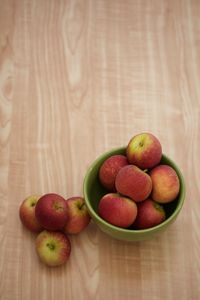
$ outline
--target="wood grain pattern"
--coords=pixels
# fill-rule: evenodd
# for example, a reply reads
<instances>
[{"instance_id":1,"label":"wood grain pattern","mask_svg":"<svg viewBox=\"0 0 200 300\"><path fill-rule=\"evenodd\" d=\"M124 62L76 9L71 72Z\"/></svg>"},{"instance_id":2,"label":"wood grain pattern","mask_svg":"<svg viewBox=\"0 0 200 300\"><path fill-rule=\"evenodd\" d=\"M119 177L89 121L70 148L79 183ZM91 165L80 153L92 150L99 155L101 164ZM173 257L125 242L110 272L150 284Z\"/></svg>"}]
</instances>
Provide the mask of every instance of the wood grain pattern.
<instances>
[{"instance_id":1,"label":"wood grain pattern","mask_svg":"<svg viewBox=\"0 0 200 300\"><path fill-rule=\"evenodd\" d=\"M196 0L134 0L99 0L43 0L39 1L23 0L0 0L0 203L0 296L1 300L43 299L134 299L199 299L200 295L200 237L199 228L200 194L199 175L200 161L199 157L200 139L200 2ZM92 161L103 151L126 144L132 135L142 131L151 131L160 138L165 153L177 162L184 174L187 185L187 195L185 204L177 221L163 234L150 241L132 244L113 240L98 230L92 222L82 234L71 238L72 246L72 253L68 265L55 269L48 269L38 261L34 247L34 237L21 226L18 216L18 207L24 197L33 193L57 192L66 197L82 194L82 185L85 172Z\"/></svg>"}]
</instances>

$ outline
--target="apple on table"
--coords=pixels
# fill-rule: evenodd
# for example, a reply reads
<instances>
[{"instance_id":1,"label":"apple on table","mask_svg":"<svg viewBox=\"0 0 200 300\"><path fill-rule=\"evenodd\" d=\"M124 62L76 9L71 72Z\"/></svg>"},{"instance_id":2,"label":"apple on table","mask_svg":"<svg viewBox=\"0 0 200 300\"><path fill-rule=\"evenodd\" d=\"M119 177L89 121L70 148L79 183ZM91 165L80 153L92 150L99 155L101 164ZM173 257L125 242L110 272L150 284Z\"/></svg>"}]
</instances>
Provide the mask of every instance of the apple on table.
<instances>
[{"instance_id":1,"label":"apple on table","mask_svg":"<svg viewBox=\"0 0 200 300\"><path fill-rule=\"evenodd\" d=\"M79 196L75 196L66 200L66 201L68 208L68 218L66 223L64 227L64 232L67 234L76 234L84 230L90 222L91 218L88 212L85 202L84 198Z\"/></svg>"},{"instance_id":2,"label":"apple on table","mask_svg":"<svg viewBox=\"0 0 200 300\"><path fill-rule=\"evenodd\" d=\"M19 216L22 223L26 228L33 232L39 232L43 230L43 228L39 222L38 221L35 215L35 208L38 201L40 197L39 195L31 195L24 199L20 206L19 211Z\"/></svg>"},{"instance_id":3,"label":"apple on table","mask_svg":"<svg viewBox=\"0 0 200 300\"><path fill-rule=\"evenodd\" d=\"M69 239L65 234L58 231L50 231L44 230L37 236L35 244L37 254L41 261L48 266L53 267L59 266L67 262L71 252L71 244Z\"/></svg>"},{"instance_id":4,"label":"apple on table","mask_svg":"<svg viewBox=\"0 0 200 300\"><path fill-rule=\"evenodd\" d=\"M36 205L35 212L36 217L38 221L45 229L52 230L61 230L65 225L67 221L68 215L68 207L65 199L61 196L57 194L53 193L49 193L42 196L38 201Z\"/></svg>"}]
</instances>

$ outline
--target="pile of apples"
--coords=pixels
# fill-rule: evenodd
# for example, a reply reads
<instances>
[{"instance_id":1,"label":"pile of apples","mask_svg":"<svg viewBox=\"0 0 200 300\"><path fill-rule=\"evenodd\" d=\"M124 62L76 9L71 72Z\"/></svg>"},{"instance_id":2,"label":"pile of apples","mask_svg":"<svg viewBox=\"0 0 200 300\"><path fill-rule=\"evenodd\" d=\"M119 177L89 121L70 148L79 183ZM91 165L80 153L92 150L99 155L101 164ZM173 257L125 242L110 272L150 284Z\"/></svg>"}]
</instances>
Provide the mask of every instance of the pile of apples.
<instances>
[{"instance_id":1,"label":"pile of apples","mask_svg":"<svg viewBox=\"0 0 200 300\"><path fill-rule=\"evenodd\" d=\"M36 239L36 251L41 261L49 266L58 266L67 262L71 252L71 244L68 235L80 233L90 222L90 217L85 204L84 198L80 197L72 197L66 200L62 196L52 193L41 196L33 195L26 198L20 205L19 212L20 219L23 225L32 232L39 233Z\"/></svg>"},{"instance_id":2,"label":"pile of apples","mask_svg":"<svg viewBox=\"0 0 200 300\"><path fill-rule=\"evenodd\" d=\"M101 166L99 172L99 179L102 185L108 192L100 200L98 208L98 212L101 217L109 223L119 227L139 230L153 227L161 223L166 219L165 204L173 201L177 198L180 188L180 182L175 170L171 166L160 163L162 156L162 148L158 139L150 133L141 133L131 138L126 148L126 155L113 155L106 159ZM71 252L70 234L77 234L87 227L91 219L89 214L83 197L72 197L66 200L60 195L54 193L50 193L42 196L34 195L27 197L21 204L19 210L20 219L23 225L32 232L38 233L36 240L36 251L41 261L50 266L58 266L67 262Z\"/></svg>"},{"instance_id":3,"label":"pile of apples","mask_svg":"<svg viewBox=\"0 0 200 300\"><path fill-rule=\"evenodd\" d=\"M162 156L162 146L158 139L150 133L140 133L131 138L126 148L126 155L113 155L106 159L101 166L99 172L99 179L103 187L107 189L108 193L103 196L100 200L98 208L98 212L101 217L109 223L119 227L139 230L153 227L163 222L166 219L165 204L174 201L178 196L180 188L180 183L176 172L171 166L160 163Z\"/></svg>"}]
</instances>

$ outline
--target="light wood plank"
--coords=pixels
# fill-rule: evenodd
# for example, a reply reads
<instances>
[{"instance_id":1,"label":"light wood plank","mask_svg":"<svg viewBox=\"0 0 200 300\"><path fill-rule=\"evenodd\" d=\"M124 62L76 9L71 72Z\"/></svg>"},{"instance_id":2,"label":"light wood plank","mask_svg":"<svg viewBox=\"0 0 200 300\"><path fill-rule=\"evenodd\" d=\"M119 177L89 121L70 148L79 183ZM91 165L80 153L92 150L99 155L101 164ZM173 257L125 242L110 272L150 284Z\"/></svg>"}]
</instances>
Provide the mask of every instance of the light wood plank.
<instances>
[{"instance_id":1,"label":"light wood plank","mask_svg":"<svg viewBox=\"0 0 200 300\"><path fill-rule=\"evenodd\" d=\"M43 299L133 299L198 299L200 294L200 235L199 231L200 189L199 183L200 113L200 2L196 0L154 0L150 1L94 0L43 0L39 1L23 0L0 0L0 212L0 298L4 300ZM187 195L184 207L176 222L163 234L150 241L132 244L111 239L100 231L92 222L80 235L70 238L72 243L72 253L68 264L62 268L50 269L38 262L34 247L35 236L28 232L21 226L18 215L19 204L28 194L37 193L57 192L67 198L74 195L81 195L84 176L89 165L99 154L114 147L126 145L132 135L142 131L149 131L158 136L163 146L164 152L177 162L184 174L187 186Z\"/></svg>"}]
</instances>

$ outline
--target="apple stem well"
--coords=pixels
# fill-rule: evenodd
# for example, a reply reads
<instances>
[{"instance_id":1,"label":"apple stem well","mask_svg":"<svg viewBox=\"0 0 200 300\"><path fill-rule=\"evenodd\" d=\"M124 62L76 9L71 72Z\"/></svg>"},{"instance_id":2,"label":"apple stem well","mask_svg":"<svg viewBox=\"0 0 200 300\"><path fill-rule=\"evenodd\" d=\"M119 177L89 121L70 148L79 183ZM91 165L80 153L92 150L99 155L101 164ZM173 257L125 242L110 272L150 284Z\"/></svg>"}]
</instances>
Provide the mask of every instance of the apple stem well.
<instances>
[{"instance_id":1,"label":"apple stem well","mask_svg":"<svg viewBox=\"0 0 200 300\"><path fill-rule=\"evenodd\" d=\"M80 210L82 209L82 207L86 204L84 203L80 204L77 205Z\"/></svg>"},{"instance_id":2,"label":"apple stem well","mask_svg":"<svg viewBox=\"0 0 200 300\"><path fill-rule=\"evenodd\" d=\"M54 206L55 209L58 210L63 210L63 205L62 207L59 203L55 203Z\"/></svg>"},{"instance_id":3,"label":"apple stem well","mask_svg":"<svg viewBox=\"0 0 200 300\"><path fill-rule=\"evenodd\" d=\"M153 204L156 209L161 212L165 215L165 211L163 207L163 206L158 203L154 202Z\"/></svg>"},{"instance_id":4,"label":"apple stem well","mask_svg":"<svg viewBox=\"0 0 200 300\"><path fill-rule=\"evenodd\" d=\"M140 147L143 147L144 143L143 141L140 141L139 144Z\"/></svg>"},{"instance_id":5,"label":"apple stem well","mask_svg":"<svg viewBox=\"0 0 200 300\"><path fill-rule=\"evenodd\" d=\"M50 250L54 250L55 249L55 245L52 243L48 243L46 244L47 246Z\"/></svg>"}]
</instances>

